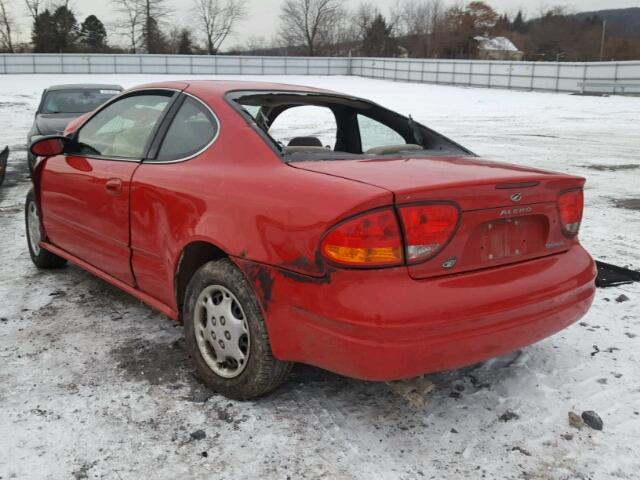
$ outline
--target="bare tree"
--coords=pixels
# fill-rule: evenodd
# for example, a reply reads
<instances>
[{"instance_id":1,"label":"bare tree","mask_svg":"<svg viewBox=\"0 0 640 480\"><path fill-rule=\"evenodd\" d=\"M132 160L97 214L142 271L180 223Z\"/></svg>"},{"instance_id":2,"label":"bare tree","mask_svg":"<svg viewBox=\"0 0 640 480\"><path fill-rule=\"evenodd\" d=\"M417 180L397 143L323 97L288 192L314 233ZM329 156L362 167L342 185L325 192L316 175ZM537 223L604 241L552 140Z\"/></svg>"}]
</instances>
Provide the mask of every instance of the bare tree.
<instances>
[{"instance_id":1,"label":"bare tree","mask_svg":"<svg viewBox=\"0 0 640 480\"><path fill-rule=\"evenodd\" d=\"M24 0L24 1L29 13L33 20L35 20L40 12L40 7L43 1L39 0Z\"/></svg>"},{"instance_id":2,"label":"bare tree","mask_svg":"<svg viewBox=\"0 0 640 480\"><path fill-rule=\"evenodd\" d=\"M233 30L237 23L246 17L246 9L244 0L193 0L195 13L203 30L207 50L210 55L216 54L221 45L228 36Z\"/></svg>"},{"instance_id":3,"label":"bare tree","mask_svg":"<svg viewBox=\"0 0 640 480\"><path fill-rule=\"evenodd\" d=\"M281 7L280 20L280 36L287 46L304 46L307 55L314 56L336 36L336 30L342 22L345 16L341 0L286 0Z\"/></svg>"},{"instance_id":4,"label":"bare tree","mask_svg":"<svg viewBox=\"0 0 640 480\"><path fill-rule=\"evenodd\" d=\"M6 0L0 0L0 45L10 53L14 53L14 49L12 39L12 35L13 21L10 13L6 4Z\"/></svg>"},{"instance_id":5,"label":"bare tree","mask_svg":"<svg viewBox=\"0 0 640 480\"><path fill-rule=\"evenodd\" d=\"M366 2L360 4L352 14L352 25L355 29L355 35L358 40L362 41L376 16L381 13L374 3Z\"/></svg>"},{"instance_id":6,"label":"bare tree","mask_svg":"<svg viewBox=\"0 0 640 480\"><path fill-rule=\"evenodd\" d=\"M399 7L395 11L395 15L402 35L406 38L409 43L408 48L412 56L426 57L435 54L436 50L436 43L439 24L443 16L443 10L441 0L406 0L397 6Z\"/></svg>"},{"instance_id":7,"label":"bare tree","mask_svg":"<svg viewBox=\"0 0 640 480\"><path fill-rule=\"evenodd\" d=\"M157 53L158 45L161 41L160 26L171 12L166 4L166 0L110 0L114 5L120 21L116 28L126 37L129 44L130 52L137 53L141 48L150 53Z\"/></svg>"},{"instance_id":8,"label":"bare tree","mask_svg":"<svg viewBox=\"0 0 640 480\"><path fill-rule=\"evenodd\" d=\"M141 0L112 0L116 11L121 16L118 28L127 39L131 53L136 53L140 37L143 19L144 6Z\"/></svg>"},{"instance_id":9,"label":"bare tree","mask_svg":"<svg viewBox=\"0 0 640 480\"><path fill-rule=\"evenodd\" d=\"M161 30L161 24L165 23L165 20L172 12L167 5L165 0L141 0L143 4L143 12L144 26L141 38L141 43L147 53L162 53L167 47L167 41Z\"/></svg>"}]
</instances>

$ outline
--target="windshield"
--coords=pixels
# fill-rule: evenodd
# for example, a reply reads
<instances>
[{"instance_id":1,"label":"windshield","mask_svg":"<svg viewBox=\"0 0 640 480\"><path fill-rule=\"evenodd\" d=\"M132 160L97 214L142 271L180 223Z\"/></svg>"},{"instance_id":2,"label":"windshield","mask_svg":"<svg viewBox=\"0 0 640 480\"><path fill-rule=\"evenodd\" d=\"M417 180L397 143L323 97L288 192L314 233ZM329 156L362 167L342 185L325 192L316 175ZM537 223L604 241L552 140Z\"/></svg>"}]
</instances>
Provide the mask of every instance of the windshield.
<instances>
[{"instance_id":1,"label":"windshield","mask_svg":"<svg viewBox=\"0 0 640 480\"><path fill-rule=\"evenodd\" d=\"M47 114L69 113L80 114L88 112L95 109L111 98L120 93L120 91L111 89L82 89L74 90L71 89L67 90L56 90L47 92L42 105L40 113Z\"/></svg>"},{"instance_id":2,"label":"windshield","mask_svg":"<svg viewBox=\"0 0 640 480\"><path fill-rule=\"evenodd\" d=\"M409 118L362 99L326 93L279 91L246 91L231 93L227 95L249 122L254 124L287 162L321 159L326 160L335 160L392 155L426 156L450 154L463 155L472 153L454 142Z\"/></svg>"}]
</instances>

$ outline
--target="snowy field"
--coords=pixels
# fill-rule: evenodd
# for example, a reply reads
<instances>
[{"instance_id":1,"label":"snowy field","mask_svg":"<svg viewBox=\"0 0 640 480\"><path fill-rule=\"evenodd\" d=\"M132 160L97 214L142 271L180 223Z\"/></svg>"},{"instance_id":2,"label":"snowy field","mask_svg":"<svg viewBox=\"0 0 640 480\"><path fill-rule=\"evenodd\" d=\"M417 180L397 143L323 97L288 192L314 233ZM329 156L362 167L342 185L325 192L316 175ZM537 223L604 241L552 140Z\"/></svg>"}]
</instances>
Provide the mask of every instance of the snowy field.
<instances>
[{"instance_id":1,"label":"snowy field","mask_svg":"<svg viewBox=\"0 0 640 480\"><path fill-rule=\"evenodd\" d=\"M460 479L640 479L640 284L600 290L591 311L580 323L523 351L470 368L427 376L436 385L423 408L415 408L386 385L346 379L311 367L297 366L288 382L269 397L253 402L232 402L207 390L194 376L185 356L182 327L72 265L59 272L38 272L29 260L24 235L22 203L28 188L25 141L42 88L54 83L99 82L132 85L169 77L131 76L0 76L0 145L11 145L8 175L0 195L0 479L288 479ZM272 80L323 87L368 98L413 117L486 157L587 176L585 217L580 238L596 258L640 270L640 98L603 98L395 83L351 77L268 77ZM570 427L567 417L569 411L595 410L604 420L604 431ZM630 300L615 301L623 294Z\"/></svg>"}]
</instances>

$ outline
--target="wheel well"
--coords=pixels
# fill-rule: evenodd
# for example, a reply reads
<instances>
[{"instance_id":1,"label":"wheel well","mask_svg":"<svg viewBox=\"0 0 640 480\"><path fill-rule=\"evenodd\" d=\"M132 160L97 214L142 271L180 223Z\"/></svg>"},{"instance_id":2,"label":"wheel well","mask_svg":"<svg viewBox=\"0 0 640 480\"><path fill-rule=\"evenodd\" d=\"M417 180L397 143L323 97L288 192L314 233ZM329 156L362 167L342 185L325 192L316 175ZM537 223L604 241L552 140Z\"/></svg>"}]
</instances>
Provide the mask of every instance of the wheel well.
<instances>
[{"instance_id":1,"label":"wheel well","mask_svg":"<svg viewBox=\"0 0 640 480\"><path fill-rule=\"evenodd\" d=\"M175 284L176 300L179 316L181 314L187 287L190 280L198 269L204 264L210 261L228 257L227 254L219 248L209 243L202 241L199 241L188 244L183 250L178 263L174 280Z\"/></svg>"}]
</instances>

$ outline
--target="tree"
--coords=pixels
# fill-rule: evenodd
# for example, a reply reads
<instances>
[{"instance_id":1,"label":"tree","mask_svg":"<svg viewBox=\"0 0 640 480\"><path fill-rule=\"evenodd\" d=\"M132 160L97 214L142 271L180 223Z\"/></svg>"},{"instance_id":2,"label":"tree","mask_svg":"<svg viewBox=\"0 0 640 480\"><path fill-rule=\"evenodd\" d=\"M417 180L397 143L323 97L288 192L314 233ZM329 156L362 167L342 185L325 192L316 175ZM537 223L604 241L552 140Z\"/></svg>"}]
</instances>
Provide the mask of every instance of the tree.
<instances>
[{"instance_id":1,"label":"tree","mask_svg":"<svg viewBox=\"0 0 640 480\"><path fill-rule=\"evenodd\" d=\"M6 4L6 0L0 0L0 48L9 52L10 53L14 53L14 49L12 37L13 21L7 5Z\"/></svg>"},{"instance_id":2,"label":"tree","mask_svg":"<svg viewBox=\"0 0 640 480\"><path fill-rule=\"evenodd\" d=\"M68 52L74 50L79 36L77 21L73 12L66 3L57 7L52 16L52 19L54 23L55 32L54 43L55 52Z\"/></svg>"},{"instance_id":3,"label":"tree","mask_svg":"<svg viewBox=\"0 0 640 480\"><path fill-rule=\"evenodd\" d=\"M144 27L141 38L141 43L147 53L154 54L165 53L167 50L168 43L165 36L161 30L155 17L146 15Z\"/></svg>"},{"instance_id":4,"label":"tree","mask_svg":"<svg viewBox=\"0 0 640 480\"><path fill-rule=\"evenodd\" d=\"M237 23L246 17L246 9L244 0L193 0L194 4L194 11L198 19L204 35L207 52L211 55L216 54L223 42L233 30Z\"/></svg>"},{"instance_id":5,"label":"tree","mask_svg":"<svg viewBox=\"0 0 640 480\"><path fill-rule=\"evenodd\" d=\"M56 10L52 13L47 9L37 15L34 21L32 32L32 41L35 52L42 53L62 53L74 51L76 49L79 36L77 21L74 14L67 6L63 4L56 8Z\"/></svg>"},{"instance_id":6,"label":"tree","mask_svg":"<svg viewBox=\"0 0 640 480\"><path fill-rule=\"evenodd\" d=\"M42 2L41 0L24 0L30 16L31 16L34 21L35 21L38 16L40 12L40 6Z\"/></svg>"},{"instance_id":7,"label":"tree","mask_svg":"<svg viewBox=\"0 0 640 480\"><path fill-rule=\"evenodd\" d=\"M194 42L192 36L192 32L186 28L176 29L175 36L175 43L173 49L175 53L182 55L192 55L194 52Z\"/></svg>"},{"instance_id":8,"label":"tree","mask_svg":"<svg viewBox=\"0 0 640 480\"><path fill-rule=\"evenodd\" d=\"M104 52L108 47L106 42L107 32L102 22L94 15L89 15L80 26L80 39L83 45L91 52Z\"/></svg>"},{"instance_id":9,"label":"tree","mask_svg":"<svg viewBox=\"0 0 640 480\"><path fill-rule=\"evenodd\" d=\"M395 40L392 36L392 27L388 25L382 14L378 13L367 29L364 37L362 51L365 56L382 57L394 56L397 52L397 44Z\"/></svg>"},{"instance_id":10,"label":"tree","mask_svg":"<svg viewBox=\"0 0 640 480\"><path fill-rule=\"evenodd\" d=\"M47 8L42 12L37 14L37 15L34 19L32 30L32 40L34 53L52 53L56 52L55 48L56 26L51 13Z\"/></svg>"},{"instance_id":11,"label":"tree","mask_svg":"<svg viewBox=\"0 0 640 480\"><path fill-rule=\"evenodd\" d=\"M472 1L467 7L465 11L472 19L473 23L473 27L476 31L476 33L481 33L495 26L495 25L498 20L498 15L492 7L481 1Z\"/></svg>"},{"instance_id":12,"label":"tree","mask_svg":"<svg viewBox=\"0 0 640 480\"><path fill-rule=\"evenodd\" d=\"M322 49L336 36L336 31L344 16L344 11L340 0L285 0L281 8L280 19L280 36L287 46L303 46L307 55L312 56L318 55Z\"/></svg>"},{"instance_id":13,"label":"tree","mask_svg":"<svg viewBox=\"0 0 640 480\"><path fill-rule=\"evenodd\" d=\"M420 57L438 56L437 44L439 36L439 28L443 15L443 9L441 0L406 0L398 4L398 9L396 14L403 39L403 45L408 51L411 56Z\"/></svg>"},{"instance_id":14,"label":"tree","mask_svg":"<svg viewBox=\"0 0 640 480\"><path fill-rule=\"evenodd\" d=\"M521 11L519 11L514 19L514 20L510 25L510 30L519 33L526 33L527 27L526 29L526 24L524 20L523 15Z\"/></svg>"},{"instance_id":15,"label":"tree","mask_svg":"<svg viewBox=\"0 0 640 480\"><path fill-rule=\"evenodd\" d=\"M167 41L159 25L170 12L167 6L165 0L141 0L143 3L143 30L141 38L141 43L146 52L151 54L164 53L167 48Z\"/></svg>"},{"instance_id":16,"label":"tree","mask_svg":"<svg viewBox=\"0 0 640 480\"><path fill-rule=\"evenodd\" d=\"M120 28L129 43L129 49L131 53L136 53L138 44L139 43L141 26L143 19L144 6L141 0L111 0L115 7L116 12L120 15Z\"/></svg>"}]
</instances>

